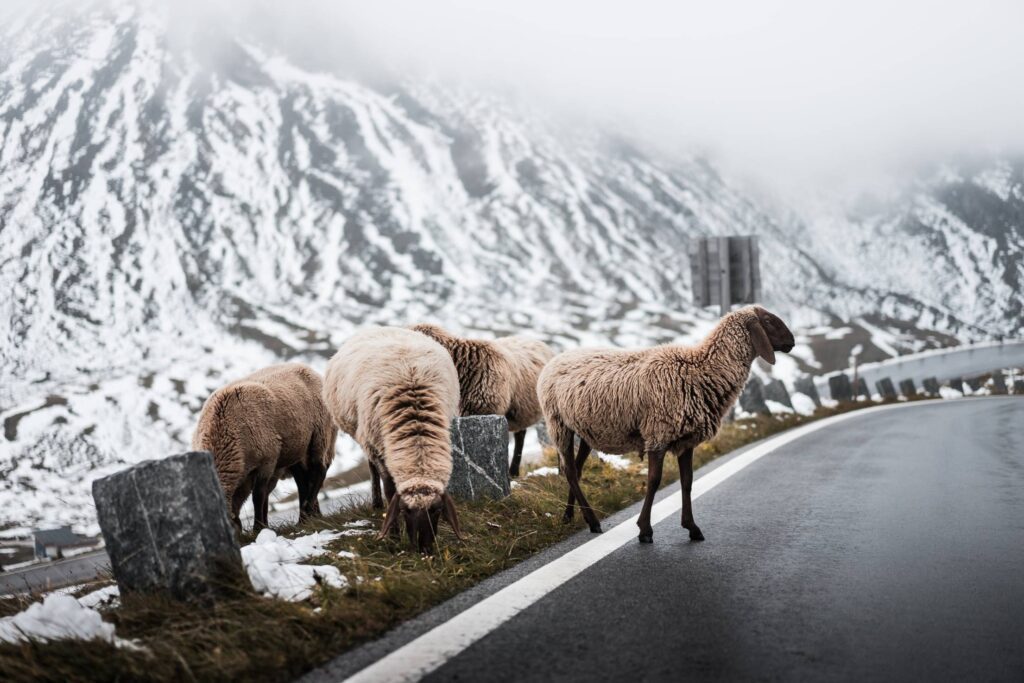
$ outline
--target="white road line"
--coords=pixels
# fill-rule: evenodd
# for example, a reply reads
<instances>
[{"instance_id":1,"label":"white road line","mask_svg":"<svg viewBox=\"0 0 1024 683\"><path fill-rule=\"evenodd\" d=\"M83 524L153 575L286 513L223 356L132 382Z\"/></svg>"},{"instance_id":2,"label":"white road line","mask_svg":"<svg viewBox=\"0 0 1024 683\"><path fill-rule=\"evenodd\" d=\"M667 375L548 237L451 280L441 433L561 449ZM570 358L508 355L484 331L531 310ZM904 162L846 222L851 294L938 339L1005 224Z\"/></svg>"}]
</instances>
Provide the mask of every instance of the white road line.
<instances>
[{"instance_id":1,"label":"white road line","mask_svg":"<svg viewBox=\"0 0 1024 683\"><path fill-rule=\"evenodd\" d=\"M637 537L636 515L495 593L346 679L350 683L405 682L418 681L554 589ZM788 431L767 440L695 480L691 495L695 500L769 453L804 436L844 421L876 412L918 405L937 405L958 402L963 398L938 402L914 402L872 407L822 419ZM654 525L681 510L681 496L670 496L653 506L651 521Z\"/></svg>"}]
</instances>

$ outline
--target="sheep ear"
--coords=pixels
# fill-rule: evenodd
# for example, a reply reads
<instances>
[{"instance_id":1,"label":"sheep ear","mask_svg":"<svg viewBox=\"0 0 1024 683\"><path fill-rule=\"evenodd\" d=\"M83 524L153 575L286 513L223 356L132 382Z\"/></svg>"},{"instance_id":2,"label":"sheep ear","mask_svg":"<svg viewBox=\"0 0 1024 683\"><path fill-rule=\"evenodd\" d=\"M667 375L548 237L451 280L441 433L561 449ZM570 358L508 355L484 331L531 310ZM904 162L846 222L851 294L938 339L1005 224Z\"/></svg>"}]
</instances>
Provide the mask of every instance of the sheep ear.
<instances>
[{"instance_id":1,"label":"sheep ear","mask_svg":"<svg viewBox=\"0 0 1024 683\"><path fill-rule=\"evenodd\" d=\"M751 342L756 353L759 356L769 364L774 365L776 361L774 351L763 326L756 317L749 320L746 325L749 333Z\"/></svg>"},{"instance_id":2,"label":"sheep ear","mask_svg":"<svg viewBox=\"0 0 1024 683\"><path fill-rule=\"evenodd\" d=\"M398 522L398 511L399 497L397 493L393 495L386 512L385 519L383 526L377 537L378 541L383 540L392 530Z\"/></svg>"},{"instance_id":3,"label":"sheep ear","mask_svg":"<svg viewBox=\"0 0 1024 683\"><path fill-rule=\"evenodd\" d=\"M444 517L452 527L458 539L461 541L463 538L460 528L453 500L448 493L441 494L444 505Z\"/></svg>"}]
</instances>

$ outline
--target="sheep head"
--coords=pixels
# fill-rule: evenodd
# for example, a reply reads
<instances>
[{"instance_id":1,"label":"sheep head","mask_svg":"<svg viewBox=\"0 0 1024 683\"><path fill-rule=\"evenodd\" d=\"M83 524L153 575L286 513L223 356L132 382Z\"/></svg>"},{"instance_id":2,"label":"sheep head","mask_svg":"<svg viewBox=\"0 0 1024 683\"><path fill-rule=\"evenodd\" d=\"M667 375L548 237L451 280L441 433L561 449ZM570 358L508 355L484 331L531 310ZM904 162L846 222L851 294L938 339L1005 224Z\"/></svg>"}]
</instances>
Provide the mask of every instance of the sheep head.
<instances>
[{"instance_id":1,"label":"sheep head","mask_svg":"<svg viewBox=\"0 0 1024 683\"><path fill-rule=\"evenodd\" d=\"M775 364L775 351L786 353L791 351L795 343L793 335L786 324L779 317L756 305L753 309L753 315L747 319L746 325L755 354L771 365Z\"/></svg>"},{"instance_id":2,"label":"sheep head","mask_svg":"<svg viewBox=\"0 0 1024 683\"><path fill-rule=\"evenodd\" d=\"M379 541L398 528L399 519L403 519L410 544L424 554L432 554L439 522L443 518L450 524L459 540L463 538L452 498L445 492L438 494L432 490L411 489L393 496L387 511L384 524L378 536Z\"/></svg>"}]
</instances>

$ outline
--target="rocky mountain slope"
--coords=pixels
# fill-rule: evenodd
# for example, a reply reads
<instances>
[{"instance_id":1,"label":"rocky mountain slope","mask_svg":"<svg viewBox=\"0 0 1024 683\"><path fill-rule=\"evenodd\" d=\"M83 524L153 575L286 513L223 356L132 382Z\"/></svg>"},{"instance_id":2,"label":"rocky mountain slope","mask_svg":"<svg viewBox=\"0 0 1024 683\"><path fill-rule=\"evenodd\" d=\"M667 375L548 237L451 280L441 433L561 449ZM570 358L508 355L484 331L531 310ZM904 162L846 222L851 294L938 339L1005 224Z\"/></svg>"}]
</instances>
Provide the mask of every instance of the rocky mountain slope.
<instances>
[{"instance_id":1,"label":"rocky mountain slope","mask_svg":"<svg viewBox=\"0 0 1024 683\"><path fill-rule=\"evenodd\" d=\"M707 159L661 157L607 132L563 124L497 95L431 82L368 83L302 68L284 52L241 35L225 35L213 53L172 37L159 5L101 1L18 11L0 23L0 283L8 295L0 299L0 373L0 524L91 520L89 481L134 461L186 448L195 414L213 387L280 358L319 364L354 325L432 320L486 335L528 330L565 346L590 343L634 344L693 338L705 332L715 316L691 305L687 241L697 235L756 234L761 237L765 301L806 330L797 358L804 371L836 364L822 348L856 330L879 355L953 341L1020 332L1023 165L1004 161L972 174L927 185L874 213L817 222L778 218L721 176Z\"/></svg>"}]
</instances>

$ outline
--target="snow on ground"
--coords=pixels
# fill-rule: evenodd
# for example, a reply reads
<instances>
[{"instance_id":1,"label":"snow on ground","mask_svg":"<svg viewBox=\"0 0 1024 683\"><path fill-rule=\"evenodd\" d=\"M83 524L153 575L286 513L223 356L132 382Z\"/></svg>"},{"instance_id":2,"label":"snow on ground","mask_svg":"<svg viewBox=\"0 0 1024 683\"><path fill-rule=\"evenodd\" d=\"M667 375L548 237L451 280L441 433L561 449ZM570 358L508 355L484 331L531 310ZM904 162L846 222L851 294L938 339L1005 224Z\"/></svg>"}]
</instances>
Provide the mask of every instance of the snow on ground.
<instances>
[{"instance_id":1,"label":"snow on ground","mask_svg":"<svg viewBox=\"0 0 1024 683\"><path fill-rule=\"evenodd\" d=\"M800 393L793 393L790 397L795 411L802 415L812 415L816 409L814 401L807 395Z\"/></svg>"},{"instance_id":2,"label":"snow on ground","mask_svg":"<svg viewBox=\"0 0 1024 683\"><path fill-rule=\"evenodd\" d=\"M551 466L545 466L533 470L527 473L527 476L545 476L558 475L558 468Z\"/></svg>"},{"instance_id":3,"label":"snow on ground","mask_svg":"<svg viewBox=\"0 0 1024 683\"><path fill-rule=\"evenodd\" d=\"M0 642L16 643L31 640L40 640L44 641L68 639L91 640L97 639L119 646L132 646L131 642L116 637L114 625L103 621L100 613L68 595L53 594L48 596L41 602L34 603L18 614L0 619Z\"/></svg>"},{"instance_id":4,"label":"snow on ground","mask_svg":"<svg viewBox=\"0 0 1024 683\"><path fill-rule=\"evenodd\" d=\"M115 606L119 602L120 596L119 587L116 585L109 585L86 594L78 598L78 602L84 607L90 608L94 608L102 606L107 607Z\"/></svg>"},{"instance_id":5,"label":"snow on ground","mask_svg":"<svg viewBox=\"0 0 1024 683\"><path fill-rule=\"evenodd\" d=\"M320 583L339 588L347 587L347 580L335 566L299 564L302 560L323 555L329 552L324 545L342 536L337 532L321 531L291 539L279 536L273 530L263 529L253 543L241 548L243 562L254 588L267 596L290 601L304 601L310 597L315 586ZM352 554L345 553L346 558Z\"/></svg>"},{"instance_id":6,"label":"snow on ground","mask_svg":"<svg viewBox=\"0 0 1024 683\"><path fill-rule=\"evenodd\" d=\"M597 453L598 457L604 462L612 466L613 468L622 470L627 469L632 465L632 462L628 459L622 456L613 454Z\"/></svg>"}]
</instances>

